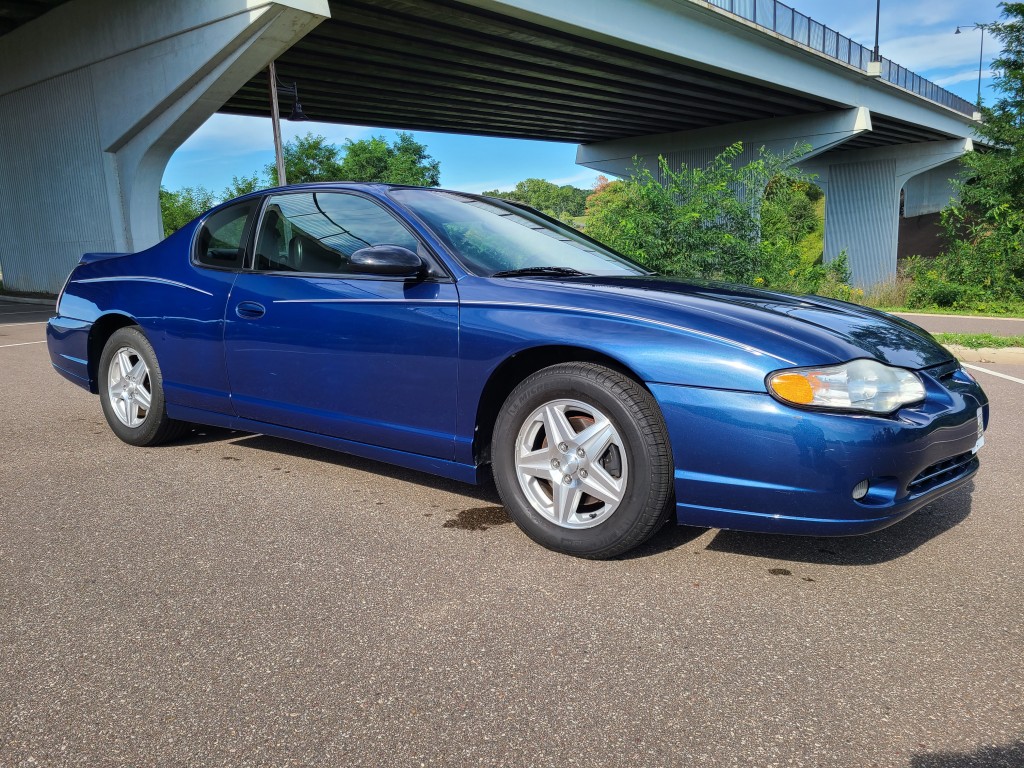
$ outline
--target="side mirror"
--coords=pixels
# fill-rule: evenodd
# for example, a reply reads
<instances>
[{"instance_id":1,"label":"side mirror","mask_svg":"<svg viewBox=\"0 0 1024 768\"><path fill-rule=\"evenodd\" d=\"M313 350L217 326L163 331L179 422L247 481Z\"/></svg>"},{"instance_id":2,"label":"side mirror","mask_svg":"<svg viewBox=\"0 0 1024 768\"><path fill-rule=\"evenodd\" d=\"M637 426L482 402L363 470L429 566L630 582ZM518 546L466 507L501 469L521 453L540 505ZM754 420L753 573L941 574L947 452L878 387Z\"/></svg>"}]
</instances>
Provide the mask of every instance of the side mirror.
<instances>
[{"instance_id":1,"label":"side mirror","mask_svg":"<svg viewBox=\"0 0 1024 768\"><path fill-rule=\"evenodd\" d=\"M418 277L425 271L425 264L419 255L405 247L389 244L381 244L360 249L350 254L348 267L352 273L405 277Z\"/></svg>"}]
</instances>

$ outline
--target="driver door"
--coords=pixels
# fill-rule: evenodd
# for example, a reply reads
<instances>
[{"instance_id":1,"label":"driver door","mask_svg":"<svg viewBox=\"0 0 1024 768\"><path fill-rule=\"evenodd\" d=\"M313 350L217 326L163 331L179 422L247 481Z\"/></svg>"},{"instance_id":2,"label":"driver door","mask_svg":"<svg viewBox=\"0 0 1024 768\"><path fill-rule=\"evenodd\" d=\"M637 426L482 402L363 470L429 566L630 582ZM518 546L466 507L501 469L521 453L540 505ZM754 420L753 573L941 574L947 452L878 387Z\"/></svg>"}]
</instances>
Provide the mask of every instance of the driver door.
<instances>
[{"instance_id":1,"label":"driver door","mask_svg":"<svg viewBox=\"0 0 1024 768\"><path fill-rule=\"evenodd\" d=\"M278 194L267 200L257 232L253 268L238 274L227 306L225 336L227 366L235 412L245 418L377 446L449 460L454 456L459 314L457 287L441 270L410 228L377 200L355 193L336 191L306 191ZM418 253L431 264L431 272L424 280L357 274L348 269L348 257L359 248L383 244L401 245Z\"/></svg>"}]
</instances>

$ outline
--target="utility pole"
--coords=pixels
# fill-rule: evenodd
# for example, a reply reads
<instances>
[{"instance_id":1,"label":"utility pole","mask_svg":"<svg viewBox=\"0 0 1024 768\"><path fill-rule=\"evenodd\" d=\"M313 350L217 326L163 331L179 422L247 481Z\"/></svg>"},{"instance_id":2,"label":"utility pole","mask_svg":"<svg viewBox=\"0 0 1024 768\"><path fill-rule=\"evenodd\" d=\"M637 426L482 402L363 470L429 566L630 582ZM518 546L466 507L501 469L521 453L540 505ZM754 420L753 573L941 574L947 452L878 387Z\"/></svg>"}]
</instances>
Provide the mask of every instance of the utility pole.
<instances>
[{"instance_id":1,"label":"utility pole","mask_svg":"<svg viewBox=\"0 0 1024 768\"><path fill-rule=\"evenodd\" d=\"M271 60L268 69L269 86L276 165L279 187L287 184L281 136L280 118L277 81L275 63Z\"/></svg>"}]
</instances>

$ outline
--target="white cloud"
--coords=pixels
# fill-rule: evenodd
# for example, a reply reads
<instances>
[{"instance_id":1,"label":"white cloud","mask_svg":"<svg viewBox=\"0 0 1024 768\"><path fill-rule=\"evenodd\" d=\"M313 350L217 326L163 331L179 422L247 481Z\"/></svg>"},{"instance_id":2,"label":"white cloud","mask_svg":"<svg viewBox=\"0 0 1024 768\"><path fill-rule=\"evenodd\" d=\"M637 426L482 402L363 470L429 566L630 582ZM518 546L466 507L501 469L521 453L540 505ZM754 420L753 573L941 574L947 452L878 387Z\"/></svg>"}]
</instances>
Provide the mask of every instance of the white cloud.
<instances>
[{"instance_id":1,"label":"white cloud","mask_svg":"<svg viewBox=\"0 0 1024 768\"><path fill-rule=\"evenodd\" d=\"M559 178L548 179L550 182L559 186L568 184L569 185L589 187L592 186L600 174L598 172L588 169L582 171L573 175Z\"/></svg>"},{"instance_id":2,"label":"white cloud","mask_svg":"<svg viewBox=\"0 0 1024 768\"><path fill-rule=\"evenodd\" d=\"M883 47L882 54L887 58L909 69L920 73L927 70L957 67L963 67L978 60L980 40L977 33L955 35L951 29L936 33L898 38L887 42ZM994 43L991 50L996 51ZM990 58L986 53L986 61Z\"/></svg>"},{"instance_id":3,"label":"white cloud","mask_svg":"<svg viewBox=\"0 0 1024 768\"><path fill-rule=\"evenodd\" d=\"M939 86L945 87L964 82L976 82L978 77L978 70L976 68L964 70L945 76L931 78ZM982 72L983 78L990 78L995 75L991 70L986 70Z\"/></svg>"},{"instance_id":4,"label":"white cloud","mask_svg":"<svg viewBox=\"0 0 1024 768\"><path fill-rule=\"evenodd\" d=\"M269 118L252 117L217 113L210 117L177 151L183 153L211 153L224 157L244 155L261 151L273 151L273 134ZM296 122L282 121L282 140L286 141L309 132L324 135L331 143L342 144L347 138L360 139L371 133L371 129L362 127L309 122Z\"/></svg>"},{"instance_id":5,"label":"white cloud","mask_svg":"<svg viewBox=\"0 0 1024 768\"><path fill-rule=\"evenodd\" d=\"M883 2L882 19L883 25L898 29L905 28L917 29L923 26L936 26L941 25L947 27L951 35L956 25L966 23L976 12L994 14L996 3L989 0L975 0L967 10L962 0L930 0L926 2L903 2L887 4Z\"/></svg>"}]
</instances>

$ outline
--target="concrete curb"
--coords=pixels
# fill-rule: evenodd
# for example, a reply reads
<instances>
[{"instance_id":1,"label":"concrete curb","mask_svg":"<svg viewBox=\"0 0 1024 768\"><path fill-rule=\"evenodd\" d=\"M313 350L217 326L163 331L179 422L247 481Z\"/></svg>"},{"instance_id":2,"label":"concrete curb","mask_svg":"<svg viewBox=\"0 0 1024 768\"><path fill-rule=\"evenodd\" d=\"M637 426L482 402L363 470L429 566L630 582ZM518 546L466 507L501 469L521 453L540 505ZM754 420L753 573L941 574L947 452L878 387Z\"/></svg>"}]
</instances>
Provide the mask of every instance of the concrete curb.
<instances>
[{"instance_id":1,"label":"concrete curb","mask_svg":"<svg viewBox=\"0 0 1024 768\"><path fill-rule=\"evenodd\" d=\"M956 345L946 345L947 349L962 362L1024 365L1024 348L1019 347L997 348L986 348L974 349Z\"/></svg>"},{"instance_id":2,"label":"concrete curb","mask_svg":"<svg viewBox=\"0 0 1024 768\"><path fill-rule=\"evenodd\" d=\"M54 308L56 307L56 298L50 299L37 298L16 296L12 296L0 293L0 302L7 302L44 305Z\"/></svg>"}]
</instances>

